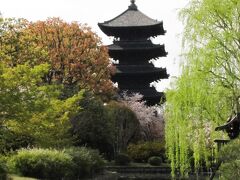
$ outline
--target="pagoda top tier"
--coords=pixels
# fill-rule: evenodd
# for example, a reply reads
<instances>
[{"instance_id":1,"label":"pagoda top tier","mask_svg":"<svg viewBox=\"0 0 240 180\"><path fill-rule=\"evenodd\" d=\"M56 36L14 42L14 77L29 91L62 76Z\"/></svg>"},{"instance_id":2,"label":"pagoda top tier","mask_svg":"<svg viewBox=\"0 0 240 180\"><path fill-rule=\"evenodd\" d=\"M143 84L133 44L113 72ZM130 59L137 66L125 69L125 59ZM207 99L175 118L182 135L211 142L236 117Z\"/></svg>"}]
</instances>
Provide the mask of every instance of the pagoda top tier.
<instances>
[{"instance_id":1,"label":"pagoda top tier","mask_svg":"<svg viewBox=\"0 0 240 180\"><path fill-rule=\"evenodd\" d=\"M98 23L98 24L100 28L106 35L111 36L119 37L125 39L129 39L129 36L131 36L130 39L134 38L133 35L139 38L145 38L152 37L160 35L164 35L166 31L163 28L163 23L164 22L155 20L147 16L140 11L138 9L136 5L134 0L131 0L131 4L126 11L125 11L116 17L108 21L106 21L102 23Z\"/></svg>"}]
</instances>

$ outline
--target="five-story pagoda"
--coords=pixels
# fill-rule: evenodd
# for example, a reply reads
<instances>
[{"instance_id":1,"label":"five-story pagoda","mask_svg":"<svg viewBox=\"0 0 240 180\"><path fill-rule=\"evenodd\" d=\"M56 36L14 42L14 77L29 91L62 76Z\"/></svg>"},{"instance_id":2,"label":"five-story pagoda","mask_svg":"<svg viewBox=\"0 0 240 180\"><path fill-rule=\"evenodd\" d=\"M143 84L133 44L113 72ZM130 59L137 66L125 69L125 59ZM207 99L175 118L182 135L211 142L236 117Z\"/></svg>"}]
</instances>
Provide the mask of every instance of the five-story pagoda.
<instances>
[{"instance_id":1,"label":"five-story pagoda","mask_svg":"<svg viewBox=\"0 0 240 180\"><path fill-rule=\"evenodd\" d=\"M162 57L167 55L164 46L165 45L153 44L150 38L165 34L165 30L163 28L163 23L152 19L147 16L140 11L138 9L135 3L135 0L131 0L131 4L126 11L111 20L107 21L98 24L100 28L106 35L115 37L113 44L108 46L109 52L110 57L120 62L116 65L117 70L116 74L112 77L112 81L118 83L118 88L120 89L120 93L126 91L129 93L138 93L142 94L149 105L153 105L160 102L160 100L163 96L163 92L157 92L154 87L150 87L150 83L154 81L158 81L160 79L169 78L165 68L156 68L152 63L148 62L153 59L157 59L158 57Z\"/></svg>"}]
</instances>

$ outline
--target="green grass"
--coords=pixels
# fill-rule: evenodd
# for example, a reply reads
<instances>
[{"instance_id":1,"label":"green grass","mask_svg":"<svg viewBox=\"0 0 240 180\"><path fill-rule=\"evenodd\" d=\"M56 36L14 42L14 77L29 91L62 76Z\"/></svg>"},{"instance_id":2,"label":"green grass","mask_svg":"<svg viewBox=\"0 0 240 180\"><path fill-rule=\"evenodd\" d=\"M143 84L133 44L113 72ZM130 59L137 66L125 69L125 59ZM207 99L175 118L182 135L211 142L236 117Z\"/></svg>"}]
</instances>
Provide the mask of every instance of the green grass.
<instances>
[{"instance_id":1,"label":"green grass","mask_svg":"<svg viewBox=\"0 0 240 180\"><path fill-rule=\"evenodd\" d=\"M15 175L8 175L8 177L12 180L38 180L34 178L25 177L22 177Z\"/></svg>"}]
</instances>

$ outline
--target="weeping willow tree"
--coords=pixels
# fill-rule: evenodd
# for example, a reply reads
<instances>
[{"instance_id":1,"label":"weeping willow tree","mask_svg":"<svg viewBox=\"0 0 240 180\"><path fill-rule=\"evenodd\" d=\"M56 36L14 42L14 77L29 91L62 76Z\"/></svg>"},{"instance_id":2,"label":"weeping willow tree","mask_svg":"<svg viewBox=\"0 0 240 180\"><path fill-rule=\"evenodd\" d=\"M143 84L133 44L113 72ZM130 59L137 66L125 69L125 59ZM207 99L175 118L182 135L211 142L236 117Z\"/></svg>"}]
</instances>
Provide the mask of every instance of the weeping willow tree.
<instances>
[{"instance_id":1,"label":"weeping willow tree","mask_svg":"<svg viewBox=\"0 0 240 180\"><path fill-rule=\"evenodd\" d=\"M197 173L203 167L209 167L211 162L210 157L212 157L215 147L213 140L216 138L223 138L224 134L218 134L213 130L217 126L223 124L230 115L240 111L240 104L239 100L240 96L240 0L190 0L189 5L180 11L180 16L185 25L183 42L184 50L184 62L182 66L182 74L174 83L172 89L167 91L166 116L166 135L167 155L171 161L172 173L173 177L179 170L182 176L187 176L193 167Z\"/></svg>"}]
</instances>

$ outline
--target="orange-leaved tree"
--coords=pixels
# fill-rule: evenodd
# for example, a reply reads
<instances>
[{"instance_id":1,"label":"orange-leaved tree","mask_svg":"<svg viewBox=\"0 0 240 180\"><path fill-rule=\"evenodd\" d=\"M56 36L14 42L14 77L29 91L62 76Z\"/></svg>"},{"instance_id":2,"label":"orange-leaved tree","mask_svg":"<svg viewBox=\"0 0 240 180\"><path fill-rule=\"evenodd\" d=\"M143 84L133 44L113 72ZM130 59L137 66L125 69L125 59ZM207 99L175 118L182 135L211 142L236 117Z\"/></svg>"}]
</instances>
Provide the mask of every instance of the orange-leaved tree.
<instances>
[{"instance_id":1,"label":"orange-leaved tree","mask_svg":"<svg viewBox=\"0 0 240 180\"><path fill-rule=\"evenodd\" d=\"M50 58L51 70L46 78L46 82L57 81L67 86L80 85L80 88L88 89L92 90L96 93L104 94L113 92L113 85L110 80L110 76L114 69L111 65L106 47L102 46L100 39L88 26L80 24L76 22L68 23L58 18L50 18L45 21L38 21L30 24L26 30L29 33L36 38L38 46L46 50Z\"/></svg>"},{"instance_id":2,"label":"orange-leaved tree","mask_svg":"<svg viewBox=\"0 0 240 180\"><path fill-rule=\"evenodd\" d=\"M1 51L0 58L2 60L8 65L12 67L21 64L27 63L33 66L45 63L51 64L49 73L45 76L44 81L50 84L53 83L58 83L62 84L66 87L73 87L79 89L87 89L92 91L96 94L108 95L114 93L114 88L110 79L111 73L113 73L114 69L109 60L107 49L102 45L99 37L94 33L91 30L87 25L83 25L76 22L68 23L58 18L50 18L45 21L29 22L27 20L19 19L8 19L1 23L0 32L1 35L0 40L0 47Z\"/></svg>"}]
</instances>

